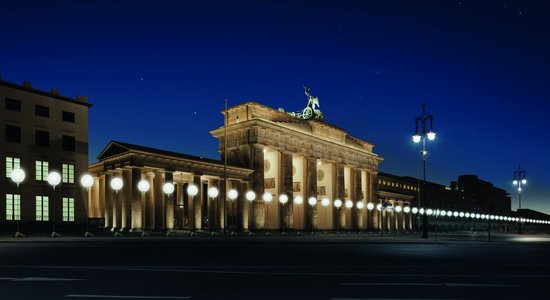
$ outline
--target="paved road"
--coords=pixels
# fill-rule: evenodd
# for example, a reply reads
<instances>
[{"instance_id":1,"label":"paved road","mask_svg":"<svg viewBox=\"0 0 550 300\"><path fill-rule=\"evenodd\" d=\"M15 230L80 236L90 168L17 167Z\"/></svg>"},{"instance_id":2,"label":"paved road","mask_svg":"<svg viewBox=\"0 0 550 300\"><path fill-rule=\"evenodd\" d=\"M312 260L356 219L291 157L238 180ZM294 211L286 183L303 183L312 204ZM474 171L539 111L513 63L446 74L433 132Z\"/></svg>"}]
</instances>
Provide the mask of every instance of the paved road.
<instances>
[{"instance_id":1,"label":"paved road","mask_svg":"<svg viewBox=\"0 0 550 300\"><path fill-rule=\"evenodd\" d=\"M550 299L550 235L497 235L493 243L487 243L484 236L470 235L440 236L437 243L434 239L423 240L415 236L352 236L255 237L133 238L63 238L54 240L45 238L0 239L0 299Z\"/></svg>"}]
</instances>

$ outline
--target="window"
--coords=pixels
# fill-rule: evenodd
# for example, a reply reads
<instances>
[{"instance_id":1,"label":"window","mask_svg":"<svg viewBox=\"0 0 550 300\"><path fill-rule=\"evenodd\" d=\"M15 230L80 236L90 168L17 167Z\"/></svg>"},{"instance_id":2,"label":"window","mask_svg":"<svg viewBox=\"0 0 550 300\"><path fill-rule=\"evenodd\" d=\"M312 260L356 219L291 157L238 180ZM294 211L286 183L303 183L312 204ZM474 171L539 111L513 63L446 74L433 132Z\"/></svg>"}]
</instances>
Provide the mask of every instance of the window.
<instances>
[{"instance_id":1,"label":"window","mask_svg":"<svg viewBox=\"0 0 550 300\"><path fill-rule=\"evenodd\" d=\"M6 194L6 220L20 220L21 215L20 214L20 195L18 194Z\"/></svg>"},{"instance_id":2,"label":"window","mask_svg":"<svg viewBox=\"0 0 550 300\"><path fill-rule=\"evenodd\" d=\"M21 128L17 126L7 125L6 126L5 131L6 137L6 141L9 142L21 143Z\"/></svg>"},{"instance_id":3,"label":"window","mask_svg":"<svg viewBox=\"0 0 550 300\"><path fill-rule=\"evenodd\" d=\"M74 198L70 198L63 197L62 202L63 200L63 221L66 222L74 222Z\"/></svg>"},{"instance_id":4,"label":"window","mask_svg":"<svg viewBox=\"0 0 550 300\"><path fill-rule=\"evenodd\" d=\"M62 140L63 151L64 150L71 151L75 151L75 138L76 137L72 136L63 135Z\"/></svg>"},{"instance_id":5,"label":"window","mask_svg":"<svg viewBox=\"0 0 550 300\"><path fill-rule=\"evenodd\" d=\"M11 177L11 174L14 169L16 169L21 168L20 159L21 158L10 157L6 157L6 177L9 178Z\"/></svg>"},{"instance_id":6,"label":"window","mask_svg":"<svg viewBox=\"0 0 550 300\"><path fill-rule=\"evenodd\" d=\"M49 132L38 130L36 130L35 133L35 142L36 146L49 147Z\"/></svg>"},{"instance_id":7,"label":"window","mask_svg":"<svg viewBox=\"0 0 550 300\"><path fill-rule=\"evenodd\" d=\"M35 166L35 180L38 181L47 181L47 177L49 172L49 163L45 161L36 161Z\"/></svg>"},{"instance_id":8,"label":"window","mask_svg":"<svg viewBox=\"0 0 550 300\"><path fill-rule=\"evenodd\" d=\"M21 102L18 100L7 98L5 100L5 109L21 112Z\"/></svg>"},{"instance_id":9,"label":"window","mask_svg":"<svg viewBox=\"0 0 550 300\"><path fill-rule=\"evenodd\" d=\"M73 164L62 164L62 181L63 183L67 183L74 184L74 178L75 168Z\"/></svg>"},{"instance_id":10,"label":"window","mask_svg":"<svg viewBox=\"0 0 550 300\"><path fill-rule=\"evenodd\" d=\"M36 221L48 221L49 219L49 200L48 196L36 196Z\"/></svg>"},{"instance_id":11,"label":"window","mask_svg":"<svg viewBox=\"0 0 550 300\"><path fill-rule=\"evenodd\" d=\"M62 111L62 120L66 122L75 123L75 113L64 111Z\"/></svg>"},{"instance_id":12,"label":"window","mask_svg":"<svg viewBox=\"0 0 550 300\"><path fill-rule=\"evenodd\" d=\"M36 105L35 108L35 115L38 116L49 118L49 107L38 105Z\"/></svg>"}]
</instances>

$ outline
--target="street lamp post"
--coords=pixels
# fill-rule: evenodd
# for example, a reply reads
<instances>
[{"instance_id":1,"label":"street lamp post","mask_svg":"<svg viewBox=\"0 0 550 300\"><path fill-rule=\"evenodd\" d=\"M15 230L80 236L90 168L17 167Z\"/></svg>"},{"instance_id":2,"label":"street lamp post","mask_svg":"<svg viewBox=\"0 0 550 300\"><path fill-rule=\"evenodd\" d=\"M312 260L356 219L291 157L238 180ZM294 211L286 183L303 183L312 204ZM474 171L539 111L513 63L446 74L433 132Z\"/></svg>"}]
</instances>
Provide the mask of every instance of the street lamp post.
<instances>
[{"instance_id":1,"label":"street lamp post","mask_svg":"<svg viewBox=\"0 0 550 300\"><path fill-rule=\"evenodd\" d=\"M353 201L348 199L347 201L346 199L345 206L345 207L351 210L352 207L353 209ZM348 229L348 234L349 236L350 232ZM350 227L351 229L353 225L351 225ZM349 221L351 222L351 218L352 219L351 217Z\"/></svg>"},{"instance_id":2,"label":"street lamp post","mask_svg":"<svg viewBox=\"0 0 550 300\"><path fill-rule=\"evenodd\" d=\"M111 188L115 191L115 204L114 202L115 208L117 205L119 200L118 199L118 193L121 188L122 190L123 184L124 186L122 179L118 177L114 177L113 179L112 177L110 184ZM114 235L115 237L119 236L123 236L123 234L115 229L115 227L113 227L112 230L114 231ZM114 215L113 218L116 218L116 215Z\"/></svg>"},{"instance_id":3,"label":"street lamp post","mask_svg":"<svg viewBox=\"0 0 550 300\"><path fill-rule=\"evenodd\" d=\"M167 211L168 205L170 201L170 197L176 188L172 182L165 182L163 186L163 191L166 195L166 206L164 210L164 215L166 230L166 236L171 236L175 234L170 230L170 229L168 225L169 224Z\"/></svg>"},{"instance_id":4,"label":"street lamp post","mask_svg":"<svg viewBox=\"0 0 550 300\"><path fill-rule=\"evenodd\" d=\"M198 193L198 188L197 186L193 184L189 184L187 188L187 193L191 198L191 203L193 212L192 217L190 236L194 236L196 235L195 230L195 216L196 210L195 212L194 198Z\"/></svg>"},{"instance_id":5,"label":"street lamp post","mask_svg":"<svg viewBox=\"0 0 550 300\"><path fill-rule=\"evenodd\" d=\"M137 185L138 190L142 193L142 198L145 202L144 195L145 193L149 191L150 187L150 185L148 181L144 179L143 179L138 182L138 187ZM142 229L141 236L144 237L149 236L149 235L145 230L145 224L142 224Z\"/></svg>"},{"instance_id":6,"label":"street lamp post","mask_svg":"<svg viewBox=\"0 0 550 300\"><path fill-rule=\"evenodd\" d=\"M342 205L342 201L340 199L336 199L335 201L334 199L334 206L335 206L337 211L336 216L336 234L339 234L339 209Z\"/></svg>"},{"instance_id":7,"label":"street lamp post","mask_svg":"<svg viewBox=\"0 0 550 300\"><path fill-rule=\"evenodd\" d=\"M327 216L327 209L330 204L330 202L329 198L326 197L321 200L321 204L324 208L325 220L325 226L327 226L328 228ZM326 233L325 230L324 233Z\"/></svg>"},{"instance_id":8,"label":"street lamp post","mask_svg":"<svg viewBox=\"0 0 550 300\"><path fill-rule=\"evenodd\" d=\"M269 230L268 222L269 218L269 205L271 202L273 198L273 195L269 192L265 192L262 197L265 203L266 211L265 224L265 228L266 230L265 235L268 236L270 235Z\"/></svg>"},{"instance_id":9,"label":"street lamp post","mask_svg":"<svg viewBox=\"0 0 550 300\"><path fill-rule=\"evenodd\" d=\"M236 215L235 212L235 201L238 197L238 192L236 189L232 189L228 191L228 197L232 203L232 210L235 215L234 214L235 223L234 221L234 227L230 234L232 236L233 236L237 235L238 219L238 208L236 211Z\"/></svg>"},{"instance_id":10,"label":"street lamp post","mask_svg":"<svg viewBox=\"0 0 550 300\"><path fill-rule=\"evenodd\" d=\"M362 201L358 201L356 204L356 208L359 210L361 217L362 215L362 213L361 212L364 207L364 203ZM362 227L358 226L359 234L363 233L362 232L361 228ZM362 226L362 221L361 224Z\"/></svg>"},{"instance_id":11,"label":"street lamp post","mask_svg":"<svg viewBox=\"0 0 550 300\"><path fill-rule=\"evenodd\" d=\"M215 187L212 187L208 189L208 196L213 199L212 200L214 204L214 213L213 220L209 220L209 222L212 222L212 228L211 235L217 235L217 223L218 225L217 219L218 221L217 210L218 202L216 201L219 194L219 190Z\"/></svg>"},{"instance_id":12,"label":"street lamp post","mask_svg":"<svg viewBox=\"0 0 550 300\"><path fill-rule=\"evenodd\" d=\"M370 203L367 203L368 216L367 221L367 228L369 232L373 230L374 225L372 221L373 218L372 213L373 208L374 210L374 205L372 202L368 202Z\"/></svg>"},{"instance_id":13,"label":"street lamp post","mask_svg":"<svg viewBox=\"0 0 550 300\"><path fill-rule=\"evenodd\" d=\"M308 203L311 207L311 213L313 216L313 210L315 206L317 203L317 198L313 196L308 198ZM314 232L313 223L312 221L311 228L311 233L313 236Z\"/></svg>"},{"instance_id":14,"label":"street lamp post","mask_svg":"<svg viewBox=\"0 0 550 300\"><path fill-rule=\"evenodd\" d=\"M80 181L81 185L85 188L86 188L88 195L90 191L90 187L93 185L94 181L93 177L88 174L84 174L86 175L83 175ZM91 237L95 236L89 231L89 214L88 216L89 210L89 203L86 198L84 205L86 208L85 215L86 213L86 231L84 235L84 237Z\"/></svg>"},{"instance_id":15,"label":"street lamp post","mask_svg":"<svg viewBox=\"0 0 550 300\"><path fill-rule=\"evenodd\" d=\"M285 210L285 205L288 201L289 199L287 195L285 194L281 194L279 197L279 201L281 204L281 213L283 214L283 218L281 218L281 235L286 235L286 233L284 230L285 215L288 215Z\"/></svg>"},{"instance_id":16,"label":"street lamp post","mask_svg":"<svg viewBox=\"0 0 550 300\"><path fill-rule=\"evenodd\" d=\"M51 237L53 238L62 236L60 234L55 231L56 224L56 195L55 188L61 181L61 177L59 173L54 171L54 172L49 173L47 177L47 182L52 186L53 190L53 223Z\"/></svg>"},{"instance_id":17,"label":"street lamp post","mask_svg":"<svg viewBox=\"0 0 550 300\"><path fill-rule=\"evenodd\" d=\"M523 189L523 185L527 184L527 181L525 177L525 170L521 168L520 164L519 166L518 164L518 169L514 171L514 176L513 185L517 186L518 194L518 212L522 209L521 202L521 193ZM518 226L518 233L521 234L521 223L519 223Z\"/></svg>"},{"instance_id":18,"label":"street lamp post","mask_svg":"<svg viewBox=\"0 0 550 300\"><path fill-rule=\"evenodd\" d=\"M423 171L422 194L422 206L427 207L426 194L426 162L427 156L426 143L426 139L432 141L435 139L436 135L432 128L433 118L433 114L426 114L426 104L422 104L422 115L415 119L416 130L415 134L412 138L414 143L418 143L422 142L422 149L421 153L423 164ZM422 238L428 238L428 217L425 213L422 216L423 225ZM426 124L429 120L429 130L430 131L426 132ZM419 132L419 122L422 126L422 130L423 131Z\"/></svg>"},{"instance_id":19,"label":"street lamp post","mask_svg":"<svg viewBox=\"0 0 550 300\"><path fill-rule=\"evenodd\" d=\"M20 229L21 209L21 197L19 194L19 186L24 180L26 175L25 174L24 170L17 168L19 169L14 169L10 175L11 179L15 184L16 182L17 190L17 195L19 195L18 215L16 219L16 232L14 236L15 238L24 237L26 236L22 233L21 233L19 227ZM13 209L15 212L15 205L13 205ZM13 199L13 204L15 204L15 199ZM15 213L14 216L15 218Z\"/></svg>"},{"instance_id":20,"label":"street lamp post","mask_svg":"<svg viewBox=\"0 0 550 300\"><path fill-rule=\"evenodd\" d=\"M256 193L253 191L248 191L247 193L246 191L245 197L250 204L250 207L253 211L253 206L252 204L254 200L255 202L256 197ZM256 235L251 231L253 230L249 229L249 236L251 236ZM253 219L252 221L254 221Z\"/></svg>"}]
</instances>

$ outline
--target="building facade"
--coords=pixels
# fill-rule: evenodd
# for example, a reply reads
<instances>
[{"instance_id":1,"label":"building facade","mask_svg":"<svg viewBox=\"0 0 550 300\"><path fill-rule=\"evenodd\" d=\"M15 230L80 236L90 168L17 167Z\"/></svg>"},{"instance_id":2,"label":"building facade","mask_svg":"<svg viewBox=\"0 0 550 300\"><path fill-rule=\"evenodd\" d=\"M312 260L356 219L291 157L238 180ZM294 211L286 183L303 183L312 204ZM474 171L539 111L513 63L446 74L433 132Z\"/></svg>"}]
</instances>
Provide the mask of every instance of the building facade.
<instances>
[{"instance_id":1,"label":"building facade","mask_svg":"<svg viewBox=\"0 0 550 300\"><path fill-rule=\"evenodd\" d=\"M78 178L88 170L88 110L91 106L86 97L78 96L74 99L62 96L55 88L48 92L34 89L29 81L19 85L0 80L0 120L2 127L0 134L0 146L1 166L0 187L2 202L0 206L0 223L12 224L18 221L29 228L35 225L41 227L55 219L56 223L68 225L86 221L85 205L86 193L81 189ZM10 179L12 169L20 168L25 171L26 177L19 187ZM47 175L56 170L61 176L61 182L54 191L47 181Z\"/></svg>"}]
</instances>

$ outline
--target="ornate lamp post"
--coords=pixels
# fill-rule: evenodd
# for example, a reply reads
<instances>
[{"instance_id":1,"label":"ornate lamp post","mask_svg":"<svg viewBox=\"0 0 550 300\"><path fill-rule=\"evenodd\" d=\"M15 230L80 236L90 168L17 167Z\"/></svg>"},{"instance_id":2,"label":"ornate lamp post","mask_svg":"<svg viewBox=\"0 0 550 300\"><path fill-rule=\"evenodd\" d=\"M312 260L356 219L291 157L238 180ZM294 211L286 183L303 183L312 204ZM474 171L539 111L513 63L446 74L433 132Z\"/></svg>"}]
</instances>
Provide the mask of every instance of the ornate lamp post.
<instances>
[{"instance_id":1,"label":"ornate lamp post","mask_svg":"<svg viewBox=\"0 0 550 300\"><path fill-rule=\"evenodd\" d=\"M426 139L431 141L435 140L436 135L432 128L433 118L433 114L426 114L425 108L428 105L424 104L422 106L422 115L415 119L416 130L415 134L412 138L414 143L418 143L422 142L422 149L421 154L423 162L423 171L422 194L422 206L427 207L426 198L426 162L427 156L426 143ZM423 227L422 238L428 238L428 217L426 214L422 214ZM429 132L426 131L426 124L429 120ZM419 132L419 123L422 125L421 132Z\"/></svg>"},{"instance_id":2,"label":"ornate lamp post","mask_svg":"<svg viewBox=\"0 0 550 300\"><path fill-rule=\"evenodd\" d=\"M60 234L55 231L56 224L56 195L55 188L61 181L61 177L59 173L54 171L54 172L49 173L47 177L47 182L52 186L53 190L53 223L51 237L53 238L62 236Z\"/></svg>"},{"instance_id":3,"label":"ornate lamp post","mask_svg":"<svg viewBox=\"0 0 550 300\"><path fill-rule=\"evenodd\" d=\"M191 198L192 207L193 211L193 215L191 232L190 233L191 236L195 236L196 235L195 230L195 211L194 198L198 193L198 188L197 186L193 184L189 184L187 188L187 193Z\"/></svg>"},{"instance_id":4,"label":"ornate lamp post","mask_svg":"<svg viewBox=\"0 0 550 300\"><path fill-rule=\"evenodd\" d=\"M166 236L171 236L174 234L170 229L168 225L169 224L167 213L167 206L170 201L170 197L176 188L172 182L167 182L163 184L163 191L166 195L166 206L164 210L165 221L166 231Z\"/></svg>"},{"instance_id":5,"label":"ornate lamp post","mask_svg":"<svg viewBox=\"0 0 550 300\"><path fill-rule=\"evenodd\" d=\"M14 236L16 238L21 237L25 237L25 235L19 231L21 215L21 197L19 194L19 186L24 180L26 176L24 170L17 168L19 169L14 169L10 175L11 179L15 184L16 182L17 190L17 195L19 195L19 203L18 207L19 211L18 216L14 216L16 217L16 232ZM14 211L15 210L15 206L14 204L13 207ZM14 203L15 204L15 199L13 199Z\"/></svg>"},{"instance_id":6,"label":"ornate lamp post","mask_svg":"<svg viewBox=\"0 0 550 300\"><path fill-rule=\"evenodd\" d=\"M520 164L519 166L518 164L518 169L514 171L514 176L513 185L517 186L518 194L518 211L521 210L521 193L523 189L523 185L527 184L527 180L525 178L525 170L521 168ZM521 234L521 223L519 223L518 226L518 233Z\"/></svg>"},{"instance_id":7,"label":"ornate lamp post","mask_svg":"<svg viewBox=\"0 0 550 300\"><path fill-rule=\"evenodd\" d=\"M93 177L88 174L86 174L81 177L80 184L86 189L87 193L89 193L91 185L92 186L94 182L94 181ZM84 237L90 237L94 236L89 230L89 214L88 216L89 210L89 204L86 198L85 202L86 212L85 210L86 218L86 231L84 235Z\"/></svg>"}]
</instances>

